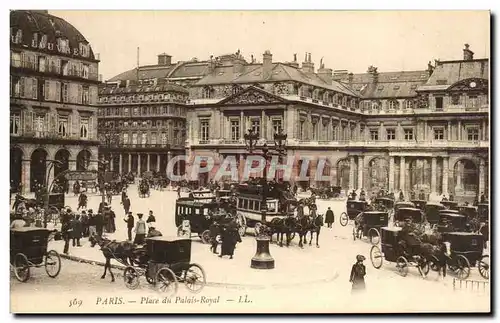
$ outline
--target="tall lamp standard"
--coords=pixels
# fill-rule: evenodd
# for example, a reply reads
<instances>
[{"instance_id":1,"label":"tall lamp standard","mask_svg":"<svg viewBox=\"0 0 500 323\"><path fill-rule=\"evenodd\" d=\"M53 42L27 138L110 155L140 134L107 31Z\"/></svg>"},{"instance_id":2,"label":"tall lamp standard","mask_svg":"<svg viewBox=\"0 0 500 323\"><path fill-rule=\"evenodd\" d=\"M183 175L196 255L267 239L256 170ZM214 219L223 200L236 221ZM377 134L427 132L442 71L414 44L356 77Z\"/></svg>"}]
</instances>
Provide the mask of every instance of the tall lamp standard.
<instances>
[{"instance_id":1,"label":"tall lamp standard","mask_svg":"<svg viewBox=\"0 0 500 323\"><path fill-rule=\"evenodd\" d=\"M263 157L266 163L263 172L263 177L261 181L262 187L262 199L261 203L262 221L263 226L266 222L266 215L268 210L267 201L269 190L269 185L267 179L267 162L269 157L273 155L277 155L280 157L286 154L286 147L285 147L287 135L283 133L281 128L274 135L274 147L268 147L266 142L262 147L257 147L256 145L259 139L259 134L254 132L253 129L249 129L247 134L244 135L247 150L251 155L255 148L260 148L262 152L259 154L255 154ZM273 269L275 266L275 262L270 254L269 249L270 238L265 227L257 233L256 242L257 240L257 250L255 255L251 261L251 268L260 269ZM276 152L269 152L271 148Z\"/></svg>"}]
</instances>

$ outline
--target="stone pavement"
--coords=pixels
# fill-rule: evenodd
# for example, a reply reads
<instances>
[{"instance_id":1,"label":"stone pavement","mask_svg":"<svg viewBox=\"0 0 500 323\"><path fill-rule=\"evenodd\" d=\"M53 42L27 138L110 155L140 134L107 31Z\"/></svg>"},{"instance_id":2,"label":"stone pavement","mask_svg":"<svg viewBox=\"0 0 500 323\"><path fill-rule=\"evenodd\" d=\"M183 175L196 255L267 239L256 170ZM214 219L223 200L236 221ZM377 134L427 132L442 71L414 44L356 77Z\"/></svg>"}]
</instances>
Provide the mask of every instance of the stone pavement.
<instances>
[{"instance_id":1,"label":"stone pavement","mask_svg":"<svg viewBox=\"0 0 500 323\"><path fill-rule=\"evenodd\" d=\"M205 271L208 285L219 286L254 288L258 289L269 287L277 288L332 281L336 279L338 275L336 268L322 257L319 249L313 248L302 250L296 247L282 248L274 244L270 246L271 254L275 260L275 269L267 270L251 269L250 260L254 256L256 248L256 240L252 237L243 237L243 242L237 245L234 258L232 260L227 257L221 258L209 251L209 245L202 244L199 239L193 237L191 256L191 262L201 265ZM87 238L81 239L82 247L70 247L68 256L63 254L64 241L51 241L48 249L53 249L60 253L62 258L103 266L105 260L98 246L91 248ZM125 268L118 261L112 260L113 267L120 269ZM106 235L111 239L114 235Z\"/></svg>"}]
</instances>

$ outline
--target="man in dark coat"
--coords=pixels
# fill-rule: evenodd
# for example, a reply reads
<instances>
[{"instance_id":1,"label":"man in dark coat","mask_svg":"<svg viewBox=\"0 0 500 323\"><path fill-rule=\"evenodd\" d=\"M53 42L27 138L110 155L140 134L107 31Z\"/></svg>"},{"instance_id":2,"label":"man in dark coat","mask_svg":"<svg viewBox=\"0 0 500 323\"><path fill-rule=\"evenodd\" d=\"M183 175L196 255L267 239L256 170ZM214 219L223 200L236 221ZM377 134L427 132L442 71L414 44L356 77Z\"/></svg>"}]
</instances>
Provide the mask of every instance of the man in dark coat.
<instances>
[{"instance_id":1,"label":"man in dark coat","mask_svg":"<svg viewBox=\"0 0 500 323\"><path fill-rule=\"evenodd\" d=\"M233 220L228 226L222 233L222 240L221 253L218 257L222 257L226 255L230 256L230 259L233 259L234 251L236 244L237 243L242 241L240 236L238 232L236 223Z\"/></svg>"},{"instance_id":2,"label":"man in dark coat","mask_svg":"<svg viewBox=\"0 0 500 323\"><path fill-rule=\"evenodd\" d=\"M366 274L366 269L363 263L365 259L365 257L361 255L357 255L356 257L356 261L357 261L352 267L349 283L350 281L352 284L352 292L355 292L365 290L366 287L364 278Z\"/></svg>"},{"instance_id":3,"label":"man in dark coat","mask_svg":"<svg viewBox=\"0 0 500 323\"><path fill-rule=\"evenodd\" d=\"M73 229L71 225L71 223L68 217L65 217L67 218L63 220L65 221L61 221L61 230L62 236L65 242L64 247L63 253L66 254L68 254L69 248L69 242L72 237L72 233Z\"/></svg>"},{"instance_id":4,"label":"man in dark coat","mask_svg":"<svg viewBox=\"0 0 500 323\"><path fill-rule=\"evenodd\" d=\"M71 235L72 241L72 245L73 247L78 246L76 247L81 247L80 240L82 233L82 224L80 220L78 215L75 214L73 218L70 223L71 226L73 231L72 231Z\"/></svg>"},{"instance_id":5,"label":"man in dark coat","mask_svg":"<svg viewBox=\"0 0 500 323\"><path fill-rule=\"evenodd\" d=\"M150 210L149 213L149 215L146 221L146 224L150 227L155 227L156 220L152 210Z\"/></svg>"},{"instance_id":6,"label":"man in dark coat","mask_svg":"<svg viewBox=\"0 0 500 323\"><path fill-rule=\"evenodd\" d=\"M329 206L327 212L326 210L325 219L325 223L327 223L327 227L330 228L332 228L332 224L334 221L334 214L330 207Z\"/></svg>"},{"instance_id":7,"label":"man in dark coat","mask_svg":"<svg viewBox=\"0 0 500 323\"><path fill-rule=\"evenodd\" d=\"M123 203L123 209L124 207L125 214L129 214L131 204L130 206L130 200L127 195L124 199L122 205Z\"/></svg>"},{"instance_id":8,"label":"man in dark coat","mask_svg":"<svg viewBox=\"0 0 500 323\"><path fill-rule=\"evenodd\" d=\"M87 201L88 199L85 193L83 191L79 196L78 206L77 208L77 212L81 207L82 209L85 208L86 210L87 206Z\"/></svg>"},{"instance_id":9,"label":"man in dark coat","mask_svg":"<svg viewBox=\"0 0 500 323\"><path fill-rule=\"evenodd\" d=\"M89 218L85 211L82 211L81 217L80 219L82 226L82 236L84 237L88 237L89 235Z\"/></svg>"},{"instance_id":10,"label":"man in dark coat","mask_svg":"<svg viewBox=\"0 0 500 323\"><path fill-rule=\"evenodd\" d=\"M93 210L91 209L88 210L88 214L89 220L88 218L89 232L89 238L97 234L96 225L96 221L95 214L93 214Z\"/></svg>"},{"instance_id":11,"label":"man in dark coat","mask_svg":"<svg viewBox=\"0 0 500 323\"><path fill-rule=\"evenodd\" d=\"M134 218L132 212L128 212L128 217L125 219L124 220L127 224L128 240L131 241L132 241L132 231L135 225L134 222Z\"/></svg>"},{"instance_id":12,"label":"man in dark coat","mask_svg":"<svg viewBox=\"0 0 500 323\"><path fill-rule=\"evenodd\" d=\"M114 233L115 229L114 227L116 226L114 225L115 219L115 215L114 213L109 206L105 208L104 213L104 219L105 229L107 233Z\"/></svg>"},{"instance_id":13,"label":"man in dark coat","mask_svg":"<svg viewBox=\"0 0 500 323\"><path fill-rule=\"evenodd\" d=\"M104 218L102 213L97 213L95 217L96 231L98 236L101 237L102 237L104 225Z\"/></svg>"},{"instance_id":14,"label":"man in dark coat","mask_svg":"<svg viewBox=\"0 0 500 323\"><path fill-rule=\"evenodd\" d=\"M216 238L220 231L219 225L217 221L214 221L209 227L209 232L210 242L211 246L210 249L214 254L218 254L217 253L218 242Z\"/></svg>"}]
</instances>

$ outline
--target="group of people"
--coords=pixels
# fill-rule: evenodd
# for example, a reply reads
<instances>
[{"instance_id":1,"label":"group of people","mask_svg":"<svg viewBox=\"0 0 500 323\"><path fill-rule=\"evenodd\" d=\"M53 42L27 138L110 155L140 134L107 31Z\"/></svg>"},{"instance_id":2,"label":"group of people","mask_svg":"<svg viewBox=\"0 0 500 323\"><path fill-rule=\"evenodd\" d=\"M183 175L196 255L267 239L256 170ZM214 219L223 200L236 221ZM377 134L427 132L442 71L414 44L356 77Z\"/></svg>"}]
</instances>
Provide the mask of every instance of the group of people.
<instances>
[{"instance_id":1,"label":"group of people","mask_svg":"<svg viewBox=\"0 0 500 323\"><path fill-rule=\"evenodd\" d=\"M235 248L237 243L242 242L241 238L238 231L238 226L236 222L232 220L226 225L222 224L221 221L216 220L211 224L209 228L210 240L210 251L214 253L214 254L218 254L217 250L219 242L218 242L217 238L219 235L222 241L221 248L221 252L219 255L220 259L224 256L229 256L229 259L233 259L234 253Z\"/></svg>"},{"instance_id":2,"label":"group of people","mask_svg":"<svg viewBox=\"0 0 500 323\"><path fill-rule=\"evenodd\" d=\"M127 236L129 241L132 241L132 231L135 235L133 242L135 244L144 244L146 237L162 236L161 232L156 229L156 219L154 215L152 210L150 210L149 215L146 221L143 220L143 213L137 213L137 223L135 220L132 212L128 212L127 216L124 219L124 221L127 225Z\"/></svg>"}]
</instances>

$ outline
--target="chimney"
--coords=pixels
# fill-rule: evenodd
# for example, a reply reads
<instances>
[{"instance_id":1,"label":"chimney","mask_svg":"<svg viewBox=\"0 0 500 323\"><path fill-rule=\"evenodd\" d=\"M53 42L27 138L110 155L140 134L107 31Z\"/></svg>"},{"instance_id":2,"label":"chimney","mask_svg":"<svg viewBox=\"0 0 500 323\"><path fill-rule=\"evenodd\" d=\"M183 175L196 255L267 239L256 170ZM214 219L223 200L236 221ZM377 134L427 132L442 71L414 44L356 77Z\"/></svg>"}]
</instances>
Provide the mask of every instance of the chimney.
<instances>
[{"instance_id":1,"label":"chimney","mask_svg":"<svg viewBox=\"0 0 500 323\"><path fill-rule=\"evenodd\" d=\"M240 50L238 50L234 56L232 61L233 65L233 73L235 74L239 74L243 73L244 69L244 65L246 62L243 57L240 53Z\"/></svg>"},{"instance_id":2,"label":"chimney","mask_svg":"<svg viewBox=\"0 0 500 323\"><path fill-rule=\"evenodd\" d=\"M347 81L348 74L348 70L334 70L333 73L333 80L340 81Z\"/></svg>"},{"instance_id":3,"label":"chimney","mask_svg":"<svg viewBox=\"0 0 500 323\"><path fill-rule=\"evenodd\" d=\"M171 65L171 59L173 57L165 53L163 53L158 55L158 65Z\"/></svg>"},{"instance_id":4,"label":"chimney","mask_svg":"<svg viewBox=\"0 0 500 323\"><path fill-rule=\"evenodd\" d=\"M348 74L348 83L351 84L353 83L353 74L352 72Z\"/></svg>"},{"instance_id":5,"label":"chimney","mask_svg":"<svg viewBox=\"0 0 500 323\"><path fill-rule=\"evenodd\" d=\"M371 79L372 83L377 83L378 81L378 76L377 67L371 66L369 66L367 72L371 75Z\"/></svg>"},{"instance_id":6,"label":"chimney","mask_svg":"<svg viewBox=\"0 0 500 323\"><path fill-rule=\"evenodd\" d=\"M469 61L467 60L473 60L474 51L473 53L469 48L469 44L464 44L465 48L463 50L463 60Z\"/></svg>"},{"instance_id":7,"label":"chimney","mask_svg":"<svg viewBox=\"0 0 500 323\"><path fill-rule=\"evenodd\" d=\"M298 69L299 68L299 64L297 60L297 54L294 54L294 60L291 62L285 63L288 65L294 67Z\"/></svg>"},{"instance_id":8,"label":"chimney","mask_svg":"<svg viewBox=\"0 0 500 323\"><path fill-rule=\"evenodd\" d=\"M264 54L263 55L263 78L266 79L270 77L272 72L272 55L270 51L271 50L266 50Z\"/></svg>"},{"instance_id":9,"label":"chimney","mask_svg":"<svg viewBox=\"0 0 500 323\"><path fill-rule=\"evenodd\" d=\"M310 53L306 53L305 56L305 60L302 64L302 68L301 69L304 73L309 74L315 73L314 72L314 63L312 63L311 56L311 54Z\"/></svg>"},{"instance_id":10,"label":"chimney","mask_svg":"<svg viewBox=\"0 0 500 323\"><path fill-rule=\"evenodd\" d=\"M317 72L318 76L326 83L330 85L332 84L332 69L328 68L325 68L324 64L323 63L323 57L321 60L320 67Z\"/></svg>"}]
</instances>

